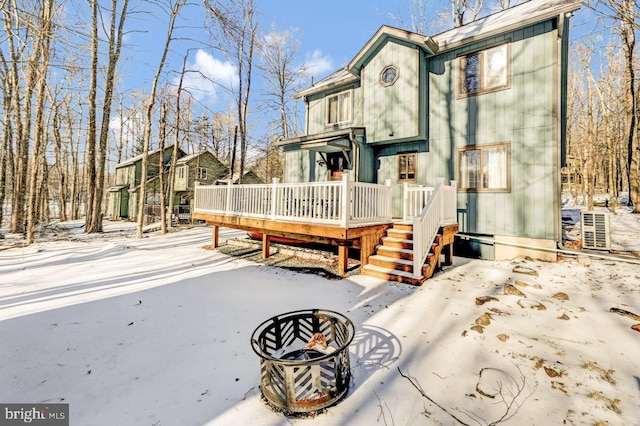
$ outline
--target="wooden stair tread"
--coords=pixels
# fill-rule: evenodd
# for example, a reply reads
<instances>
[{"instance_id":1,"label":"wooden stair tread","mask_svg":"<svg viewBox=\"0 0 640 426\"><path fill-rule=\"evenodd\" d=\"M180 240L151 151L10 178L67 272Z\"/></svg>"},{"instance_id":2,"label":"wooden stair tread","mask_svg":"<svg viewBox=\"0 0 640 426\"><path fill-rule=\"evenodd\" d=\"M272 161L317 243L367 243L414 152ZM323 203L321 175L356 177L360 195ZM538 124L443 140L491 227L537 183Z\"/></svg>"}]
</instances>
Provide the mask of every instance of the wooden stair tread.
<instances>
[{"instance_id":1,"label":"wooden stair tread","mask_svg":"<svg viewBox=\"0 0 640 426\"><path fill-rule=\"evenodd\" d=\"M386 236L382 238L383 243L385 241L397 243L402 243L413 244L413 240L411 239L403 239L391 237Z\"/></svg>"},{"instance_id":2,"label":"wooden stair tread","mask_svg":"<svg viewBox=\"0 0 640 426\"><path fill-rule=\"evenodd\" d=\"M377 259L383 261L394 263L396 263L410 266L414 263L410 260L405 259L388 257L389 256L379 255L378 254L370 256L370 259Z\"/></svg>"},{"instance_id":3,"label":"wooden stair tread","mask_svg":"<svg viewBox=\"0 0 640 426\"><path fill-rule=\"evenodd\" d=\"M417 278L411 273L400 270L391 269L369 264L366 264L363 269L366 270L371 270L382 273L385 273L389 275L403 277L411 279Z\"/></svg>"}]
</instances>

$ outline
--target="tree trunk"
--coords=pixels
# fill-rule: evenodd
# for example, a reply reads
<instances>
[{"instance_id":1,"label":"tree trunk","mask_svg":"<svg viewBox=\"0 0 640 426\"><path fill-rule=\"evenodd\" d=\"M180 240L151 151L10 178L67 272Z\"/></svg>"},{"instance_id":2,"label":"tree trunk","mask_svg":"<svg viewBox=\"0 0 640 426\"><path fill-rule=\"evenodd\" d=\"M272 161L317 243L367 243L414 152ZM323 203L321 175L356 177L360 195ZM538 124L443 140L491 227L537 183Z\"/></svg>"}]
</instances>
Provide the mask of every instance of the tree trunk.
<instances>
[{"instance_id":1,"label":"tree trunk","mask_svg":"<svg viewBox=\"0 0 640 426\"><path fill-rule=\"evenodd\" d=\"M169 213L169 221L168 226L171 227L172 223L171 216L173 215L175 200L175 180L177 157L179 148L181 123L181 96L187 60L187 56L185 55L179 82L177 89L176 100L175 123L174 142L169 173L169 205L168 209ZM179 220L179 216L178 218L175 220Z\"/></svg>"},{"instance_id":2,"label":"tree trunk","mask_svg":"<svg viewBox=\"0 0 640 426\"><path fill-rule=\"evenodd\" d=\"M161 234L167 234L167 224L166 222L167 218L166 205L165 182L164 157L166 130L166 102L161 103L160 132L159 140L160 144L159 169L159 180L160 202L161 226Z\"/></svg>"},{"instance_id":3,"label":"tree trunk","mask_svg":"<svg viewBox=\"0 0 640 426\"><path fill-rule=\"evenodd\" d=\"M163 53L154 78L151 91L146 109L145 119L145 125L143 137L143 146L142 165L140 191L140 197L138 201L137 238L143 238L144 212L146 193L148 157L151 133L151 121L152 111L155 104L155 100L158 82L164 66L169 48L172 40L172 36L176 20L185 0L178 0L173 4L165 43ZM163 156L162 151L159 155Z\"/></svg>"},{"instance_id":4,"label":"tree trunk","mask_svg":"<svg viewBox=\"0 0 640 426\"><path fill-rule=\"evenodd\" d=\"M625 59L625 114L627 118L627 126L625 130L625 138L627 145L627 163L626 167L629 190L629 198L630 204L634 206L639 201L640 181L638 166L638 156L640 153L635 153L637 144L636 137L636 96L634 63L635 41L635 34L633 26L634 13L633 12L633 3L629 0L623 0L621 6L623 14L621 22L622 27L621 32L622 43ZM635 213L640 213L640 209L635 209Z\"/></svg>"},{"instance_id":5,"label":"tree trunk","mask_svg":"<svg viewBox=\"0 0 640 426\"><path fill-rule=\"evenodd\" d=\"M97 114L97 96L98 62L98 0L91 0L91 55L90 76L88 106L88 124L86 148L86 157L85 166L87 183L86 181L85 226L85 232L92 232L93 228L93 213L96 182L96 168L97 126L96 120Z\"/></svg>"},{"instance_id":6,"label":"tree trunk","mask_svg":"<svg viewBox=\"0 0 640 426\"><path fill-rule=\"evenodd\" d=\"M60 221L65 222L68 220L66 211L67 209L67 205L66 201L67 197L66 186L67 186L66 175L63 158L63 142L60 130L61 124L59 106L52 102L54 110L53 117L53 133L55 145L54 144L55 167L58 177L58 192L60 215Z\"/></svg>"},{"instance_id":7,"label":"tree trunk","mask_svg":"<svg viewBox=\"0 0 640 426\"><path fill-rule=\"evenodd\" d=\"M42 162L46 167L45 154L46 142L45 115L45 106L47 98L47 73L49 65L51 41L52 35L52 12L53 0L49 0L42 2L43 9L41 13L41 27L38 35L37 50L42 51L41 58L37 65L39 70L33 70L37 76L38 80L38 86L36 112L35 122L36 130L34 137L34 148L32 166L29 178L27 228L26 239L26 244L34 243L35 237L36 226L39 216L39 203L41 194L38 184L38 180L46 171L40 169ZM35 67L36 63L31 65Z\"/></svg>"},{"instance_id":8,"label":"tree trunk","mask_svg":"<svg viewBox=\"0 0 640 426\"><path fill-rule=\"evenodd\" d=\"M587 194L586 203L587 209L591 211L594 207L594 189L595 181L593 159L593 148L595 144L594 126L593 117L593 107L594 109L593 101L592 84L591 80L587 80L587 128L586 159L585 164L586 186L586 196Z\"/></svg>"}]
</instances>

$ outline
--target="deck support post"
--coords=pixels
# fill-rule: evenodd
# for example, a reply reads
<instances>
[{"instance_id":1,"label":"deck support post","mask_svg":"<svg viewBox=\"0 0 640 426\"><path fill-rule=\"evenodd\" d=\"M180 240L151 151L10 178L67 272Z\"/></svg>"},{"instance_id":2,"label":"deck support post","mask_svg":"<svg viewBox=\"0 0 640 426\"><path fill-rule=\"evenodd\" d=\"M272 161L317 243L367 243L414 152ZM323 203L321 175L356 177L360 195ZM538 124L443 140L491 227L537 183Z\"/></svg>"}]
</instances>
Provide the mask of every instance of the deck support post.
<instances>
[{"instance_id":1,"label":"deck support post","mask_svg":"<svg viewBox=\"0 0 640 426\"><path fill-rule=\"evenodd\" d=\"M262 259L267 259L270 255L270 236L266 234L262 234Z\"/></svg>"},{"instance_id":2,"label":"deck support post","mask_svg":"<svg viewBox=\"0 0 640 426\"><path fill-rule=\"evenodd\" d=\"M450 243L444 247L444 254L445 258L444 261L444 265L448 266L453 264L453 243Z\"/></svg>"},{"instance_id":3,"label":"deck support post","mask_svg":"<svg viewBox=\"0 0 640 426\"><path fill-rule=\"evenodd\" d=\"M217 248L219 245L219 226L215 225L214 225L212 229L212 244L213 248Z\"/></svg>"},{"instance_id":4,"label":"deck support post","mask_svg":"<svg viewBox=\"0 0 640 426\"><path fill-rule=\"evenodd\" d=\"M338 245L338 275L342 277L345 276L348 266L348 247L343 245Z\"/></svg>"}]
</instances>

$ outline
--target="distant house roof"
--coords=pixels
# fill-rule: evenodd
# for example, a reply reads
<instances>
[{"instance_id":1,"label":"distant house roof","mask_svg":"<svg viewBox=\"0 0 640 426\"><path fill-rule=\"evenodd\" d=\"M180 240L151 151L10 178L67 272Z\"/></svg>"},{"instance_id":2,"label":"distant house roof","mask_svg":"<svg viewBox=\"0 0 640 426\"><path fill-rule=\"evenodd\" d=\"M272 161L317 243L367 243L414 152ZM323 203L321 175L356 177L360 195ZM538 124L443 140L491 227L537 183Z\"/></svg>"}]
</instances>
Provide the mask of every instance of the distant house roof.
<instances>
[{"instance_id":1,"label":"distant house roof","mask_svg":"<svg viewBox=\"0 0 640 426\"><path fill-rule=\"evenodd\" d=\"M414 44L419 47L429 55L435 55L461 46L473 42L548 20L566 13L570 13L580 8L580 0L531 0L505 10L497 12L460 27L452 29L431 37L404 30L383 25L350 62L347 66L333 73L306 89L296 94L296 99L359 81L360 68L366 61L367 57L379 46L389 40L399 40Z\"/></svg>"},{"instance_id":2,"label":"distant house roof","mask_svg":"<svg viewBox=\"0 0 640 426\"><path fill-rule=\"evenodd\" d=\"M196 158L206 153L208 153L212 155L214 155L207 151L202 151L200 152L186 155L182 157L177 160L177 164L183 164L187 163Z\"/></svg>"},{"instance_id":3,"label":"distant house roof","mask_svg":"<svg viewBox=\"0 0 640 426\"><path fill-rule=\"evenodd\" d=\"M243 178L244 183L250 182L248 183L265 183L254 171L251 170L244 173ZM228 175L224 177L216 180L216 184L225 184L229 182L231 176ZM236 184L239 182L240 172L235 172L231 180L231 183Z\"/></svg>"},{"instance_id":4,"label":"distant house roof","mask_svg":"<svg viewBox=\"0 0 640 426\"><path fill-rule=\"evenodd\" d=\"M117 164L114 168L118 168L130 165L142 160L144 154L140 154L138 155L133 157L122 162ZM155 154L161 151L161 149L159 148L148 152L148 156L154 155ZM170 150L174 149L173 148L173 144L169 146L164 148L163 151ZM180 152L184 152L183 151L179 149Z\"/></svg>"}]
</instances>

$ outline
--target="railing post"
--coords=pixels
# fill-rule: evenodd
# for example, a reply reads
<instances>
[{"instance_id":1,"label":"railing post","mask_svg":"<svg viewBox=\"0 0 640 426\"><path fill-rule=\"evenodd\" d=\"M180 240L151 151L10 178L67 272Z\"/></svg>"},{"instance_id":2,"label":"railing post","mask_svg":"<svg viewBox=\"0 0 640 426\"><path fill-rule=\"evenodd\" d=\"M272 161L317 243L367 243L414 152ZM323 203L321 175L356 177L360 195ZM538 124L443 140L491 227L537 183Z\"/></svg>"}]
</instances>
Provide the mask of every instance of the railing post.
<instances>
[{"instance_id":1,"label":"railing post","mask_svg":"<svg viewBox=\"0 0 640 426\"><path fill-rule=\"evenodd\" d=\"M340 207L341 222L342 226L347 227L349 220L349 207L350 203L349 184L349 177L346 173L342 175L341 191L342 193L340 199L341 204Z\"/></svg>"},{"instance_id":2,"label":"railing post","mask_svg":"<svg viewBox=\"0 0 640 426\"><path fill-rule=\"evenodd\" d=\"M450 218L457 221L457 182L456 180L452 180L450 181L451 189L451 195L452 199L451 201L452 205L450 206L452 210L451 209L451 214Z\"/></svg>"},{"instance_id":3,"label":"railing post","mask_svg":"<svg viewBox=\"0 0 640 426\"><path fill-rule=\"evenodd\" d=\"M403 220L407 220L408 218L409 200L408 190L409 184L408 182L404 182L403 185Z\"/></svg>"},{"instance_id":4,"label":"railing post","mask_svg":"<svg viewBox=\"0 0 640 426\"><path fill-rule=\"evenodd\" d=\"M386 194L388 195L384 198L382 200L381 206L385 207L380 209L384 213L384 217L392 218L393 214L393 192L392 183L391 179L385 179L385 185L387 188Z\"/></svg>"},{"instance_id":5,"label":"railing post","mask_svg":"<svg viewBox=\"0 0 640 426\"><path fill-rule=\"evenodd\" d=\"M413 239L413 275L417 277L422 275L422 265L423 261L422 257L423 249L423 234L420 215L418 215L412 218L413 227L412 225Z\"/></svg>"},{"instance_id":6,"label":"railing post","mask_svg":"<svg viewBox=\"0 0 640 426\"><path fill-rule=\"evenodd\" d=\"M232 188L231 184L231 180L230 179L227 183L226 199L225 212L226 215L229 215L231 210L231 188Z\"/></svg>"},{"instance_id":7,"label":"railing post","mask_svg":"<svg viewBox=\"0 0 640 426\"><path fill-rule=\"evenodd\" d=\"M200 183L201 182L197 181L195 182L194 197L194 201L193 206L194 210L196 209L199 203L199 197L200 199L202 194L198 190ZM173 214L173 212L169 212L172 214ZM175 206L174 209L175 211Z\"/></svg>"},{"instance_id":8,"label":"railing post","mask_svg":"<svg viewBox=\"0 0 640 426\"><path fill-rule=\"evenodd\" d=\"M272 182L271 207L271 220L275 220L276 210L276 206L277 186L278 184L280 179L278 178L273 178Z\"/></svg>"},{"instance_id":9,"label":"railing post","mask_svg":"<svg viewBox=\"0 0 640 426\"><path fill-rule=\"evenodd\" d=\"M439 217L438 224L442 223L442 220L445 216L445 207L444 202L446 197L444 195L444 178L441 177L437 179L437 187L439 184L440 188L438 198Z\"/></svg>"}]
</instances>

